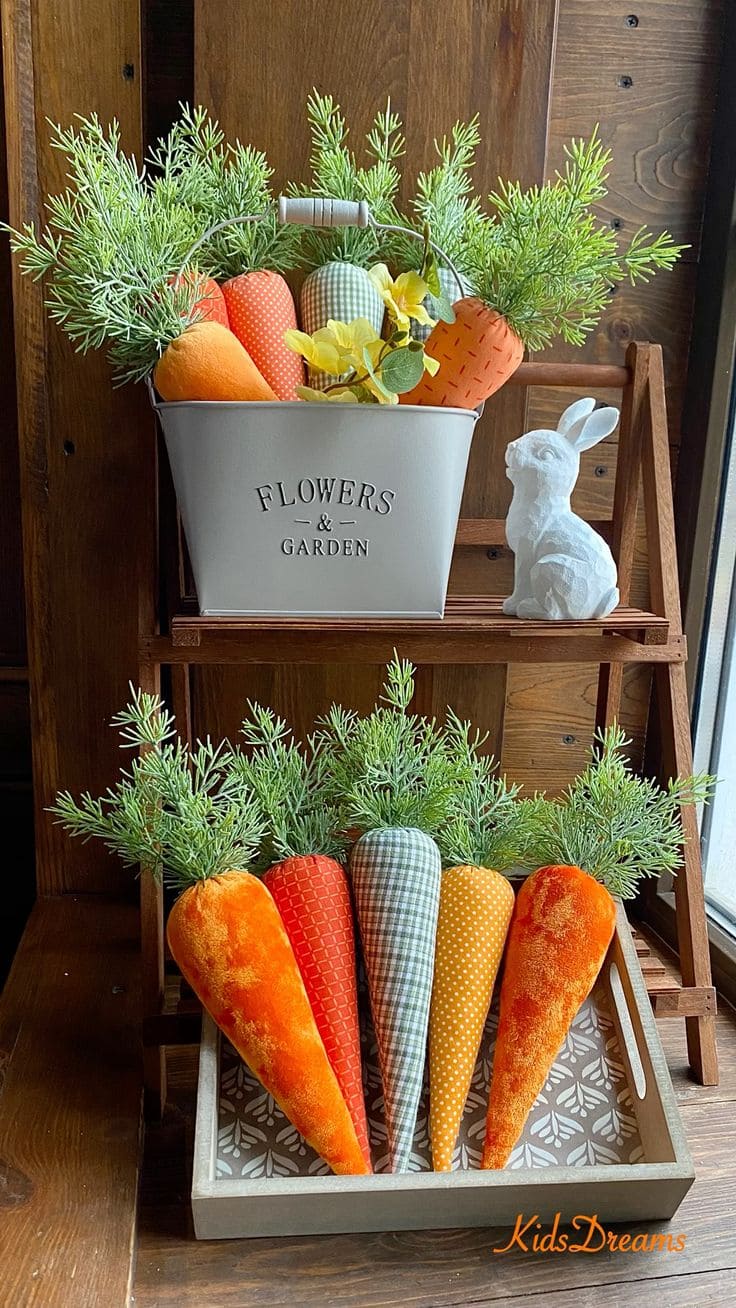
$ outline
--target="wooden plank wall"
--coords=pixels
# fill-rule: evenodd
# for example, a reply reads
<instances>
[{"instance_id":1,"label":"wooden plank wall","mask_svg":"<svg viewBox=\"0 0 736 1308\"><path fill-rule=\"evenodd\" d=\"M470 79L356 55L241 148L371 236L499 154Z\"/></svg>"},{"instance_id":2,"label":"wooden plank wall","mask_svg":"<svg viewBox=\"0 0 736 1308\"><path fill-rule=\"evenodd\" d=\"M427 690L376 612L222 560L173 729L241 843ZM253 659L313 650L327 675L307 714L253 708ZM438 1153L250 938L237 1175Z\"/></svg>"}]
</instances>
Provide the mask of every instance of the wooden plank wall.
<instances>
[{"instance_id":1,"label":"wooden plank wall","mask_svg":"<svg viewBox=\"0 0 736 1308\"><path fill-rule=\"evenodd\" d=\"M477 169L477 185L488 191L499 173L531 182L561 162L563 140L600 122L602 138L615 148L610 201L601 214L627 234L641 221L667 226L692 247L677 272L635 292L620 288L584 353L589 358L620 361L629 338L648 337L665 343L675 449L680 439L678 416L685 378L723 0L493 0L481 5L472 0L376 0L372 6L337 0L185 0L5 0L3 13L10 212L14 222L37 215L41 195L61 182L62 161L49 150L45 114L66 124L76 110L120 117L129 149L164 130L179 98L195 96L220 115L227 130L268 148L280 180L304 167L308 147L302 106L312 84L335 93L359 138L387 92L406 123L412 172L430 161L432 137L479 109L484 141ZM113 777L119 756L106 722L124 698L127 678L134 674L139 570L151 571L152 424L141 392L112 392L103 362L76 359L61 334L44 322L40 290L14 278L21 424L20 467L28 606L40 888L44 893L80 889L120 891L130 879L95 847L70 846L42 812L57 787L102 789ZM509 772L534 784L559 785L576 769L589 738L594 709L593 670L557 669L554 678L529 667L491 673L454 669L422 675L422 704L440 709L449 698L489 729L498 752L505 709L503 757ZM247 693L268 699L303 727L335 695L361 706L373 699L377 676L327 667L305 671L206 671L192 679L196 729L233 732ZM519 393L511 389L492 400L476 442L463 510L468 516L502 516L510 499L501 456L504 444L522 431L527 415ZM452 585L467 592L503 589L511 581L508 551L458 550ZM586 456L576 503L598 517L610 512L616 438ZM646 717L647 684L635 673L626 682L626 721L640 742ZM528 415L536 424L558 414L560 396L533 394ZM645 553L639 542L638 598Z\"/></svg>"}]
</instances>

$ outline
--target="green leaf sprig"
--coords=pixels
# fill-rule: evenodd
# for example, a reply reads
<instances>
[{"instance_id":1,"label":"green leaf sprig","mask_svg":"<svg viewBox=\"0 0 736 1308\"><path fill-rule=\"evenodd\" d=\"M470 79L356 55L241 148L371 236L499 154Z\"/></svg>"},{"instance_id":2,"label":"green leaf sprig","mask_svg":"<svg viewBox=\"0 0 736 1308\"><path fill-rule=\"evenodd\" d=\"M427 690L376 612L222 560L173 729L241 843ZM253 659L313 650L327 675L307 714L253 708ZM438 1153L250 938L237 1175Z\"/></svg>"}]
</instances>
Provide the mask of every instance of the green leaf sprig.
<instances>
[{"instance_id":1,"label":"green leaf sprig","mask_svg":"<svg viewBox=\"0 0 736 1308\"><path fill-rule=\"evenodd\" d=\"M562 864L577 865L606 886L610 893L625 900L634 896L640 879L678 870L682 865L683 833L680 806L707 802L712 793L716 779L705 774L671 780L665 790L654 781L633 774L623 751L629 742L620 727L614 725L597 734L588 767L572 783L559 800L539 802L533 821L532 846L536 865Z\"/></svg>"},{"instance_id":2,"label":"green leaf sprig","mask_svg":"<svg viewBox=\"0 0 736 1308\"><path fill-rule=\"evenodd\" d=\"M518 183L499 182L499 189L489 197L494 213L487 221L472 221L467 228L463 266L476 293L503 316L529 349L541 350L558 335L568 344L579 345L596 324L613 285L628 279L632 284L649 280L657 269L671 269L685 246L676 245L667 231L653 237L643 226L635 232L627 248L621 250L614 230L598 221L591 207L607 194L606 179L611 153L602 146L596 128L589 141L574 139L566 149L566 166L553 182L523 190Z\"/></svg>"},{"instance_id":3,"label":"green leaf sprig","mask_svg":"<svg viewBox=\"0 0 736 1308\"><path fill-rule=\"evenodd\" d=\"M332 795L342 805L347 824L362 831L396 827L417 827L431 835L437 832L446 820L456 786L464 775L463 761L454 754L450 740L434 720L408 712L414 693L414 669L410 663L395 656L388 666L384 688L377 705L365 718L336 704L318 722L315 737L326 754Z\"/></svg>"},{"instance_id":4,"label":"green leaf sprig","mask_svg":"<svg viewBox=\"0 0 736 1308\"><path fill-rule=\"evenodd\" d=\"M257 867L266 868L279 860L301 855L320 854L340 860L344 856L346 840L341 810L331 797L327 757L317 741L311 741L308 751L297 743L288 724L270 709L248 700L249 717L243 721L241 731L250 752L233 755L231 762L233 774L256 797L267 824L267 833L263 840Z\"/></svg>"},{"instance_id":5,"label":"green leaf sprig","mask_svg":"<svg viewBox=\"0 0 736 1308\"><path fill-rule=\"evenodd\" d=\"M472 731L469 721L462 721L449 709L447 731L450 745L465 775L457 784L451 797L447 820L438 833L437 841L446 867L465 864L503 871L525 864L533 852L540 810L544 802L540 797L519 800L520 786L497 774L497 765L493 756L480 752L488 737Z\"/></svg>"},{"instance_id":6,"label":"green leaf sprig","mask_svg":"<svg viewBox=\"0 0 736 1308\"><path fill-rule=\"evenodd\" d=\"M469 122L455 122L450 134L433 143L440 161L433 168L418 174L415 194L411 202L413 216L402 218L402 225L421 231L429 227L435 245L445 253L462 274L467 274L467 253L471 229L484 220L479 197L473 196L471 175L477 148L480 143L479 118L477 113ZM417 242L400 235L390 237L391 256L400 268L419 268L421 259L421 248ZM431 316L437 316L430 307Z\"/></svg>"},{"instance_id":7,"label":"green leaf sprig","mask_svg":"<svg viewBox=\"0 0 736 1308\"><path fill-rule=\"evenodd\" d=\"M229 870L246 870L263 842L265 825L261 807L233 762L235 756L227 745L213 746L209 738L191 750L176 737L174 721L159 697L131 688L132 698L128 706L114 717L112 724L120 729L121 747L146 750L122 771L118 782L97 799L85 792L77 802L68 791L60 792L49 810L66 831L85 840L98 838L127 865L141 864L150 874L179 891Z\"/></svg>"},{"instance_id":8,"label":"green leaf sprig","mask_svg":"<svg viewBox=\"0 0 736 1308\"><path fill-rule=\"evenodd\" d=\"M210 237L198 251L198 259L216 278L226 278L263 268L283 273L297 267L300 261L301 232L296 226L278 223L276 204L270 184L273 171L264 152L237 140L234 145L227 143L222 129L205 108L182 104L180 117L169 133L149 154L148 162L155 171L151 191L155 206L180 206L194 214L199 235L228 218L262 215L260 221L230 226Z\"/></svg>"},{"instance_id":9,"label":"green leaf sprig","mask_svg":"<svg viewBox=\"0 0 736 1308\"><path fill-rule=\"evenodd\" d=\"M195 307L203 280L195 270L175 287L169 284L199 232L196 215L185 205L152 193L137 162L122 151L119 124L114 120L106 130L94 114L65 129L51 123L51 145L67 157L69 187L46 201L47 223L39 233L32 221L17 230L8 227L13 251L21 256L21 271L36 280L46 277L46 304L51 318L62 326L80 353L105 346L119 383L145 377L172 340L202 315Z\"/></svg>"},{"instance_id":10,"label":"green leaf sprig","mask_svg":"<svg viewBox=\"0 0 736 1308\"><path fill-rule=\"evenodd\" d=\"M367 136L366 151L372 162L366 167L358 164L354 153L346 143L348 130L345 119L331 95L322 95L314 88L307 101L307 113L312 142L310 158L311 177L308 185L290 183L288 193L295 196L314 195L354 201L367 201L373 218L379 223L397 223L399 217L395 202L400 182L400 174L397 162L406 149L400 119L392 112L389 98L385 110L378 113ZM372 228L343 227L328 231L307 229L304 234L304 249L307 265L314 268L334 260L367 267L381 257L383 243L381 235Z\"/></svg>"}]
</instances>

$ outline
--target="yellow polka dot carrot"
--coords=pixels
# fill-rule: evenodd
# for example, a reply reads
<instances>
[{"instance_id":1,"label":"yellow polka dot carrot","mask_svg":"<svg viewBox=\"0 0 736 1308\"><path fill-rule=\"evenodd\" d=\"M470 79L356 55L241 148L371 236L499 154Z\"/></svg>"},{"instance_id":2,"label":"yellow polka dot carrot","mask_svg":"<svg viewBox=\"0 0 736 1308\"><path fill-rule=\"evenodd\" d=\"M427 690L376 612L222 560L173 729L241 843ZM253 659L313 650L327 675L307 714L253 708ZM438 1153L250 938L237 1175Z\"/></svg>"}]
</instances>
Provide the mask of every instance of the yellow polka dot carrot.
<instances>
[{"instance_id":1,"label":"yellow polka dot carrot","mask_svg":"<svg viewBox=\"0 0 736 1308\"><path fill-rule=\"evenodd\" d=\"M529 809L536 801L517 801L518 786L507 786L504 778L493 776L494 760L479 753L480 739L470 739L468 726L450 716L450 728L458 754L465 754L469 779L457 787L451 817L438 839L444 862L453 864L442 871L429 1030L430 1134L434 1170L449 1172L514 905L514 892L508 880L495 866L506 867L523 858Z\"/></svg>"}]
</instances>

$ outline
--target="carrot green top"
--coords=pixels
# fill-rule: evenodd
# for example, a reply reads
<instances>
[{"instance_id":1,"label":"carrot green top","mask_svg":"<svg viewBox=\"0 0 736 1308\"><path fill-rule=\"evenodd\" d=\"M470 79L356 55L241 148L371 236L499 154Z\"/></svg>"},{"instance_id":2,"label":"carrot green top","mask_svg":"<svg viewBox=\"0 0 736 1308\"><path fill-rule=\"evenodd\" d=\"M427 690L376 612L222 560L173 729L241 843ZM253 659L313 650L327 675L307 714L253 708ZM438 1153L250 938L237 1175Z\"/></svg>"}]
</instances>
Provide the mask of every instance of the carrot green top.
<instances>
[{"instance_id":1,"label":"carrot green top","mask_svg":"<svg viewBox=\"0 0 736 1308\"><path fill-rule=\"evenodd\" d=\"M378 113L367 136L366 150L370 160L367 168L358 164L354 153L346 143L348 128L339 107L330 95L322 95L314 88L306 104L312 143L310 158L311 176L307 186L291 183L287 189L290 195L312 195L347 200L368 202L372 216L379 223L395 223L400 221L395 203L400 181L400 175L396 160L403 156L405 146L400 119L392 112L389 100L384 111ZM304 249L308 266L315 267L337 260L366 267L380 259L384 238L372 228L341 227L330 231L305 230Z\"/></svg>"},{"instance_id":2,"label":"carrot green top","mask_svg":"<svg viewBox=\"0 0 736 1308\"><path fill-rule=\"evenodd\" d=\"M257 866L268 867L275 861L293 856L319 854L339 859L344 855L346 843L340 806L331 797L326 753L317 741L310 741L308 751L296 742L287 723L270 709L248 700L249 717L242 722L242 735L250 749L250 753L233 755L231 764L234 776L240 779L256 798L267 822L267 831L262 844Z\"/></svg>"},{"instance_id":3,"label":"carrot green top","mask_svg":"<svg viewBox=\"0 0 736 1308\"><path fill-rule=\"evenodd\" d=\"M179 890L229 870L246 870L264 838L264 822L259 804L232 765L233 752L226 746L214 747L208 739L191 750L175 737L174 722L158 697L132 688L132 702L112 720L121 731L121 748L146 749L121 774L119 781L97 800L85 792L77 803L68 792L60 792L50 811L67 831L86 840L97 836L128 865L142 864L150 873Z\"/></svg>"},{"instance_id":4,"label":"carrot green top","mask_svg":"<svg viewBox=\"0 0 736 1308\"><path fill-rule=\"evenodd\" d=\"M682 864L683 832L680 813L681 805L707 802L716 780L704 774L670 781L665 790L652 780L634 775L623 752L628 742L622 729L615 725L597 735L588 765L558 801L539 801L533 821L532 847L536 865L573 864L585 870L615 895L623 899L634 897L639 879L677 870Z\"/></svg>"},{"instance_id":5,"label":"carrot green top","mask_svg":"<svg viewBox=\"0 0 736 1308\"><path fill-rule=\"evenodd\" d=\"M445 866L465 864L503 871L515 865L525 864L533 846L541 800L537 797L523 800L518 799L521 787L496 774L497 766L494 757L480 752L487 739L478 733L471 735L471 727L449 710L447 733L462 773L453 790L448 809L448 818L436 836Z\"/></svg>"},{"instance_id":6,"label":"carrot green top","mask_svg":"<svg viewBox=\"0 0 736 1308\"><path fill-rule=\"evenodd\" d=\"M525 190L517 183L499 182L499 190L488 197L493 212L487 220L469 222L461 264L477 295L504 316L523 342L532 350L544 349L556 336L578 346L597 321L615 282L648 280L657 268L671 268L684 247L676 245L666 231L655 237L643 227L634 232L627 249L620 249L614 230L596 219L593 207L605 197L610 151L603 147L595 130L589 141L573 139L568 147L565 169L551 182Z\"/></svg>"},{"instance_id":7,"label":"carrot green top","mask_svg":"<svg viewBox=\"0 0 736 1308\"><path fill-rule=\"evenodd\" d=\"M183 105L180 117L168 134L149 155L148 161L154 171L150 185L154 202L162 206L177 206L192 215L199 235L229 218L262 215L260 221L231 225L211 235L198 250L197 257L213 276L230 277L246 272L265 269L283 273L296 267L300 261L301 233L296 226L278 224L276 207L270 184L273 171L264 152L242 142L228 143L218 122L210 116L205 108Z\"/></svg>"},{"instance_id":8,"label":"carrot green top","mask_svg":"<svg viewBox=\"0 0 736 1308\"><path fill-rule=\"evenodd\" d=\"M329 786L335 801L341 805L348 826L366 830L414 826L433 836L447 819L455 787L465 774L464 761L453 751L451 739L434 721L408 711L414 694L414 670L411 664L395 657L388 667L381 702L364 718L335 704L318 723L315 739L326 754Z\"/></svg>"}]
</instances>

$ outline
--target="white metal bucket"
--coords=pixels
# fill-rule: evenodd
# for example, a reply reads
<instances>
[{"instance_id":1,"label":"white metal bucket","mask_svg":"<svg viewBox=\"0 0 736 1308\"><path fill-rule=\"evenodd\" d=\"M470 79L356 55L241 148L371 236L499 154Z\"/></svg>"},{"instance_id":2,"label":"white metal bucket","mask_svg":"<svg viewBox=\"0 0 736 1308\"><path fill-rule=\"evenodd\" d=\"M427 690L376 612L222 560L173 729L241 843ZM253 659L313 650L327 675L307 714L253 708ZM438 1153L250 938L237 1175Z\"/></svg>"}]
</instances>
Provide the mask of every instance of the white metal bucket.
<instances>
[{"instance_id":1,"label":"white metal bucket","mask_svg":"<svg viewBox=\"0 0 736 1308\"><path fill-rule=\"evenodd\" d=\"M289 402L249 403L159 402L155 405L162 425L196 583L200 609L204 615L442 617L476 411L447 408Z\"/></svg>"}]
</instances>

